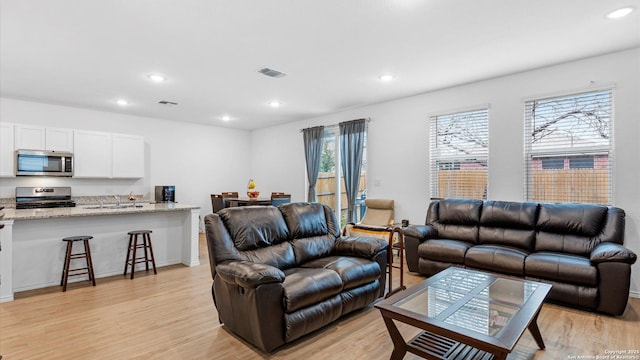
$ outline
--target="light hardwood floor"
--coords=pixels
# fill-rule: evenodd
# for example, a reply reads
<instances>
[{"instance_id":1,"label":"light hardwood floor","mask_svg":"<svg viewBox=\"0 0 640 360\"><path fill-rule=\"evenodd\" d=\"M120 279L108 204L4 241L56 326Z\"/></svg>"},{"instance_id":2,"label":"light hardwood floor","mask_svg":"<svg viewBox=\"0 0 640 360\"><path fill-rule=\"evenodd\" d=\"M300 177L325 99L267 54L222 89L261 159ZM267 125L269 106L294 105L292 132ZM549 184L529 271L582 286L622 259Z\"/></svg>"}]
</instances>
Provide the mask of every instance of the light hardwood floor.
<instances>
[{"instance_id":1,"label":"light hardwood floor","mask_svg":"<svg viewBox=\"0 0 640 360\"><path fill-rule=\"evenodd\" d=\"M4 360L47 359L318 359L389 359L392 345L379 312L372 307L354 313L325 328L282 348L274 354L265 354L249 346L220 326L211 298L210 290L211 280L205 243L201 240L201 266L190 268L179 265L159 268L156 276L139 271L133 281L121 276L97 279L97 287L88 286L88 282L72 283L66 293L55 287L16 294L16 301L0 304L0 353ZM547 349L543 351L538 349L531 335L526 331L509 359L548 359L595 358L613 350L640 350L640 299L631 299L623 317L610 317L551 304L544 304L538 321ZM399 323L400 330L406 338L416 334L418 330ZM424 278L407 273L404 280L407 285L415 284ZM409 353L404 359L418 359Z\"/></svg>"}]
</instances>

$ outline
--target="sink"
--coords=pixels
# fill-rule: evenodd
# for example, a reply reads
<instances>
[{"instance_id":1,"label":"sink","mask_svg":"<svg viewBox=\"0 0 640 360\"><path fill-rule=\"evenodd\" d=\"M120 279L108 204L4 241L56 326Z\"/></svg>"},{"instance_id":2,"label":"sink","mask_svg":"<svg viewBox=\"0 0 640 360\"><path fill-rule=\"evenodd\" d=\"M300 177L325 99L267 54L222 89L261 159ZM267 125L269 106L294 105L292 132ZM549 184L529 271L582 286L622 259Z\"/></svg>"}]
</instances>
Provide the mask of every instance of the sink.
<instances>
[{"instance_id":1,"label":"sink","mask_svg":"<svg viewBox=\"0 0 640 360\"><path fill-rule=\"evenodd\" d=\"M85 209L120 209L131 208L135 206L131 204L126 204L118 206L114 205L110 205L98 206L100 205L94 206L89 206L83 208ZM136 208L141 208L144 206L142 205L135 205Z\"/></svg>"}]
</instances>

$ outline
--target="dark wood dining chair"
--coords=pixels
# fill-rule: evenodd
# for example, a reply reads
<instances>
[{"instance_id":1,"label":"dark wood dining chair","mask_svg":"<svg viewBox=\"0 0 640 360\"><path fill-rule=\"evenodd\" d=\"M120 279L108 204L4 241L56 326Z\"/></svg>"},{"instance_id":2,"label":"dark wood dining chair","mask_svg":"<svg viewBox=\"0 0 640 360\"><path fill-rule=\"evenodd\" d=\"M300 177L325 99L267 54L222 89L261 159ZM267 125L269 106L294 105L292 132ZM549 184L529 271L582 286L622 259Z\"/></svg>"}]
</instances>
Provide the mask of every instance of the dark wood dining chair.
<instances>
[{"instance_id":1,"label":"dark wood dining chair","mask_svg":"<svg viewBox=\"0 0 640 360\"><path fill-rule=\"evenodd\" d=\"M225 199L222 195L218 194L211 194L212 209L214 213L216 213L220 210L224 209L226 206Z\"/></svg>"},{"instance_id":2,"label":"dark wood dining chair","mask_svg":"<svg viewBox=\"0 0 640 360\"><path fill-rule=\"evenodd\" d=\"M272 193L271 198L271 203L273 206L277 206L282 204L286 204L291 202L291 196L290 194L278 193Z\"/></svg>"}]
</instances>

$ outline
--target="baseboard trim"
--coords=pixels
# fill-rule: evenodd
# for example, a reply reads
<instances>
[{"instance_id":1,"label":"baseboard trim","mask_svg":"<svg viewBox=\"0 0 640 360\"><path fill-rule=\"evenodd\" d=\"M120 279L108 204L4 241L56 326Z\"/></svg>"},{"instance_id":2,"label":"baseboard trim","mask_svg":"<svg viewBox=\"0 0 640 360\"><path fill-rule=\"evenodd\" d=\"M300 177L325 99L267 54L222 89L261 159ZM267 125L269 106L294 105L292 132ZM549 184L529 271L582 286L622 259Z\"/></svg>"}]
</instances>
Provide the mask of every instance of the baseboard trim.
<instances>
[{"instance_id":1,"label":"baseboard trim","mask_svg":"<svg viewBox=\"0 0 640 360\"><path fill-rule=\"evenodd\" d=\"M629 293L629 297L636 298L640 298L640 292L630 291Z\"/></svg>"}]
</instances>

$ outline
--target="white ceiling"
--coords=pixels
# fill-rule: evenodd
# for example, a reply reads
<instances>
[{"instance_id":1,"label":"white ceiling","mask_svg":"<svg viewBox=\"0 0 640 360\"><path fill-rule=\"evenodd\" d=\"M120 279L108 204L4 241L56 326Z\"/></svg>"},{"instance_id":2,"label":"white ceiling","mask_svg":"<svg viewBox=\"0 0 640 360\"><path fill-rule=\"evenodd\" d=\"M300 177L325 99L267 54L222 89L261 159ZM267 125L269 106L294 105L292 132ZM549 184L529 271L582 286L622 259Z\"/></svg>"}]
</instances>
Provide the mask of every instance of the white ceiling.
<instances>
[{"instance_id":1,"label":"white ceiling","mask_svg":"<svg viewBox=\"0 0 640 360\"><path fill-rule=\"evenodd\" d=\"M317 116L341 110L568 61L640 46L640 0L252 0L1 0L0 5L0 91L2 96L182 121L196 122L243 129L254 129ZM610 20L604 17L608 12L629 4L637 9L624 19ZM265 66L288 74L281 78L270 78L256 72ZM168 78L163 84L152 83L145 77L151 73L162 73ZM387 84L376 79L382 73L393 73L397 78ZM131 104L123 108L115 104L117 98L127 98ZM285 103L277 109L266 105L273 98ZM178 106L159 105L160 100L179 102ZM218 118L227 113L234 119L226 123Z\"/></svg>"}]
</instances>

